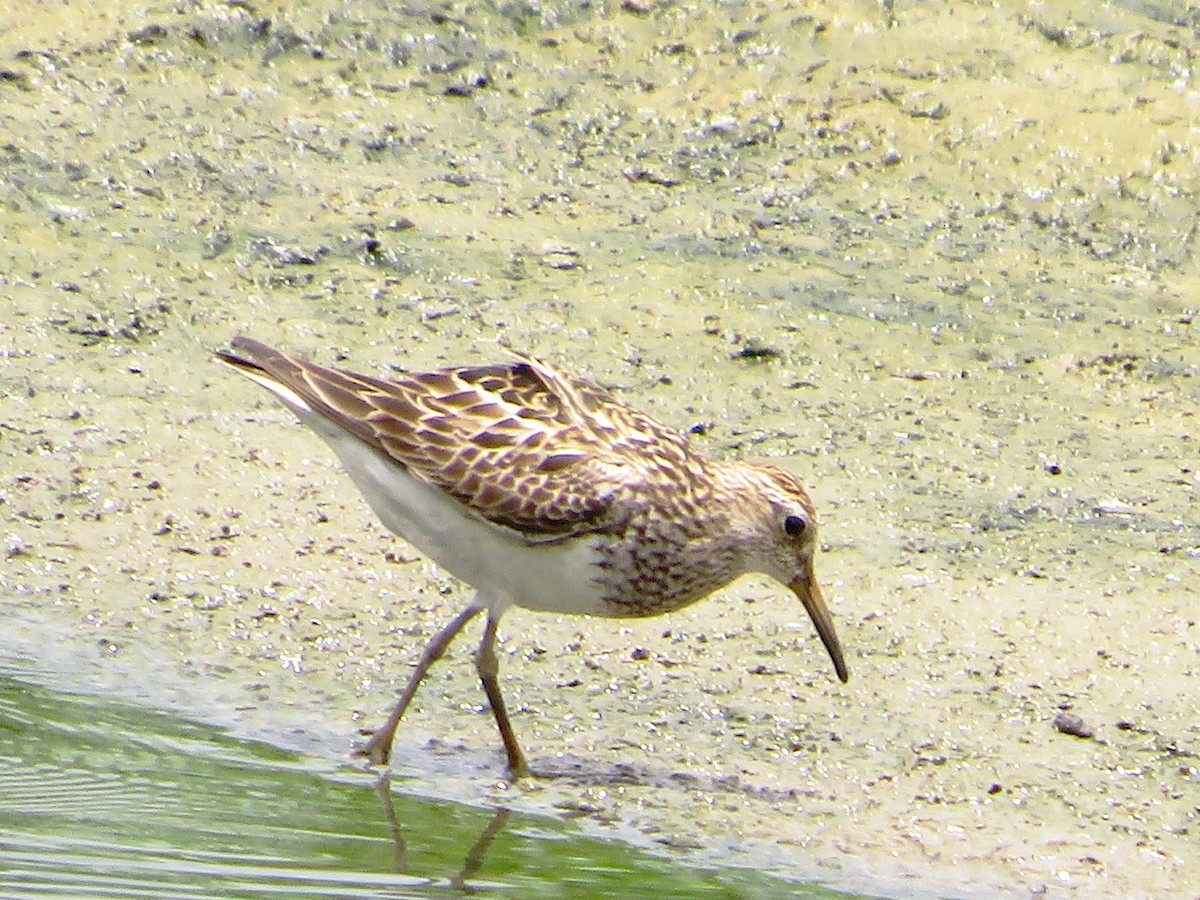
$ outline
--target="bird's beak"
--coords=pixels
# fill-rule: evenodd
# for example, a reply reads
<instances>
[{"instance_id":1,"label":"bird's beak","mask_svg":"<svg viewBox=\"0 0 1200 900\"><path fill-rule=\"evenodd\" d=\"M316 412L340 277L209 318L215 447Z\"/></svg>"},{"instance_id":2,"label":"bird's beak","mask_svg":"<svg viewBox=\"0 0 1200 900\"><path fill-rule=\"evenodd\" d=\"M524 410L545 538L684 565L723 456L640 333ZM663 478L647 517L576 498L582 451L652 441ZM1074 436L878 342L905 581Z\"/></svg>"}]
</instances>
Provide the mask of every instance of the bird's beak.
<instances>
[{"instance_id":1,"label":"bird's beak","mask_svg":"<svg viewBox=\"0 0 1200 900\"><path fill-rule=\"evenodd\" d=\"M848 671L844 661L842 650L829 612L820 589L813 575L811 562L806 572L792 581L789 586L803 604L813 621L819 635L832 660L839 679L844 683L848 680Z\"/></svg>"}]
</instances>

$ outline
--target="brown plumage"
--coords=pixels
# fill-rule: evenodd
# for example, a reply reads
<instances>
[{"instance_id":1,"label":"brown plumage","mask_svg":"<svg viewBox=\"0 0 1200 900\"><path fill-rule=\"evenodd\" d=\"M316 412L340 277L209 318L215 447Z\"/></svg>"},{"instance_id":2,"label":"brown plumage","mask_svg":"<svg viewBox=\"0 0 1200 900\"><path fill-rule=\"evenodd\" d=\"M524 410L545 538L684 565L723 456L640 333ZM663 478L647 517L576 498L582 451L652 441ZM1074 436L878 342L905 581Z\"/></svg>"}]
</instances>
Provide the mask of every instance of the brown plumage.
<instances>
[{"instance_id":1,"label":"brown plumage","mask_svg":"<svg viewBox=\"0 0 1200 900\"><path fill-rule=\"evenodd\" d=\"M847 676L839 642L812 571L817 519L806 491L794 477L771 465L713 461L693 448L685 436L634 409L589 380L519 354L511 363L446 369L382 379L303 361L241 336L218 359L268 389L328 441L383 522L479 591L472 603L431 642L389 720L363 750L375 763L387 762L395 729L426 670L467 622L486 608L489 613L477 663L515 775L528 771L499 695L494 648L498 620L508 606L612 617L656 615L697 601L745 572L763 572L788 585L805 604L843 682Z\"/></svg>"}]
</instances>

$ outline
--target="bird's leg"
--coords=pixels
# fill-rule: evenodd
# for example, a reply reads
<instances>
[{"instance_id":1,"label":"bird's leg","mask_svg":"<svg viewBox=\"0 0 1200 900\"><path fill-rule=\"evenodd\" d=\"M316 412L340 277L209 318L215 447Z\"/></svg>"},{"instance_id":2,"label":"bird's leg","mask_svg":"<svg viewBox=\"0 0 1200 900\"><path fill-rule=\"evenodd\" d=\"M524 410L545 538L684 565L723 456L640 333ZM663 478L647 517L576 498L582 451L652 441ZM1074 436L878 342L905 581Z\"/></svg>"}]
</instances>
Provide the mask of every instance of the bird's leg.
<instances>
[{"instance_id":1,"label":"bird's leg","mask_svg":"<svg viewBox=\"0 0 1200 900\"><path fill-rule=\"evenodd\" d=\"M402 694L384 725L376 731L365 745L355 750L356 755L367 757L372 765L388 764L394 735L400 721L430 666L442 656L446 648L467 623L484 609L473 602L466 608L428 643Z\"/></svg>"},{"instance_id":2,"label":"bird's leg","mask_svg":"<svg viewBox=\"0 0 1200 900\"><path fill-rule=\"evenodd\" d=\"M495 650L495 646L499 617L489 613L477 655L477 668L482 684L498 726L508 759L508 769L514 777L528 776L530 772L511 725L501 693L498 678L499 665Z\"/></svg>"}]
</instances>

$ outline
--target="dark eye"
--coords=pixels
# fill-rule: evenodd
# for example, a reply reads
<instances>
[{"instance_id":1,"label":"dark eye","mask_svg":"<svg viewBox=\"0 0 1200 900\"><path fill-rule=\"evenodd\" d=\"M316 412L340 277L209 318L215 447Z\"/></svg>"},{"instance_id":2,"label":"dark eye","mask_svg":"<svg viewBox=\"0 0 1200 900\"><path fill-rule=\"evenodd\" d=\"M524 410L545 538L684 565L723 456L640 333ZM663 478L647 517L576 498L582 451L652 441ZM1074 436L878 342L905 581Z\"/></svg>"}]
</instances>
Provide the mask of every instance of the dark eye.
<instances>
[{"instance_id":1,"label":"dark eye","mask_svg":"<svg viewBox=\"0 0 1200 900\"><path fill-rule=\"evenodd\" d=\"M785 532L788 536L793 538L801 536L804 532L807 526L805 521L801 516L792 515L786 517L783 524Z\"/></svg>"}]
</instances>

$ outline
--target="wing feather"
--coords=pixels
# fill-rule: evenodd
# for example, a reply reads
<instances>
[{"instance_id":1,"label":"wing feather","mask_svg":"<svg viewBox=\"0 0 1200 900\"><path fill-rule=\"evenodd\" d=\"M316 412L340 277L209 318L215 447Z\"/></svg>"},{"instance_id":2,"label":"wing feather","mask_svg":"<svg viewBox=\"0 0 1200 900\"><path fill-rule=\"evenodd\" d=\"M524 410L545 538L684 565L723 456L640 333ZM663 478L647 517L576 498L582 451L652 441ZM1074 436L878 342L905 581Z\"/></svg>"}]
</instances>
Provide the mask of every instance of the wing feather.
<instances>
[{"instance_id":1,"label":"wing feather","mask_svg":"<svg viewBox=\"0 0 1200 900\"><path fill-rule=\"evenodd\" d=\"M300 398L307 407L342 427L415 476L440 489L481 518L536 540L559 540L582 533L612 529L624 524L618 496L638 480L638 460L627 457L628 442L644 443L643 436L667 441L682 460L691 456L685 437L628 408L601 387L523 356L515 363L456 368L382 379L304 361L242 336L218 357L255 380L276 382Z\"/></svg>"}]
</instances>

